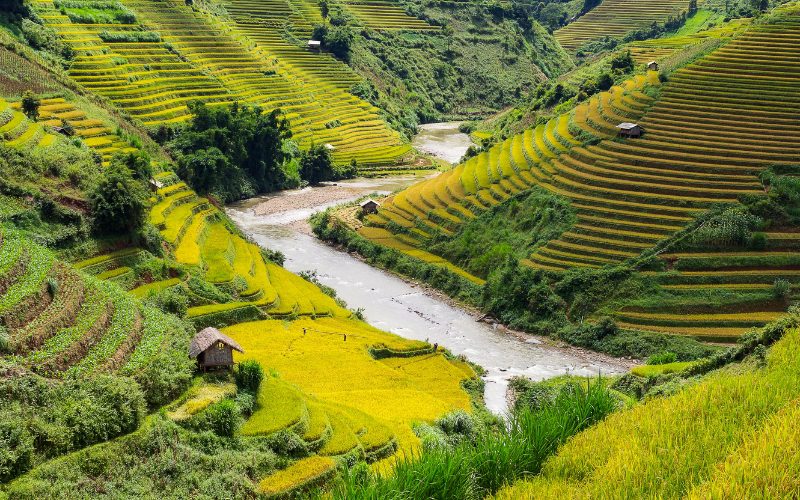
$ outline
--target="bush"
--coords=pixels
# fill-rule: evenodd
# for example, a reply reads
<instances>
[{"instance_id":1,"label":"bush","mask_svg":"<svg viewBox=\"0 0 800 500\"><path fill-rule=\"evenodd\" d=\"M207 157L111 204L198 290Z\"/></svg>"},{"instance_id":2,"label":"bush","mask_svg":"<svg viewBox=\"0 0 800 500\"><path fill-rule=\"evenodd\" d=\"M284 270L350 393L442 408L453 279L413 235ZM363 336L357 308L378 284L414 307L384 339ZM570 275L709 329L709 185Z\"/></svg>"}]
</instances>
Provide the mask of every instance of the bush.
<instances>
[{"instance_id":1,"label":"bush","mask_svg":"<svg viewBox=\"0 0 800 500\"><path fill-rule=\"evenodd\" d=\"M182 289L169 288L153 294L146 299L147 303L161 310L166 313L170 313L182 318L186 316L188 308L188 298Z\"/></svg>"},{"instance_id":2,"label":"bush","mask_svg":"<svg viewBox=\"0 0 800 500\"><path fill-rule=\"evenodd\" d=\"M264 377L264 373L260 364L254 360L245 360L238 364L235 374L236 385L241 390L256 394Z\"/></svg>"},{"instance_id":3,"label":"bush","mask_svg":"<svg viewBox=\"0 0 800 500\"><path fill-rule=\"evenodd\" d=\"M32 463L34 448L33 436L25 429L26 423L23 419L8 420L4 419L0 421L0 482L5 482L27 471L30 467Z\"/></svg>"},{"instance_id":4,"label":"bush","mask_svg":"<svg viewBox=\"0 0 800 500\"><path fill-rule=\"evenodd\" d=\"M772 290L773 298L781 300L785 300L789 298L791 293L791 285L787 280L783 279L778 279L773 282Z\"/></svg>"},{"instance_id":5,"label":"bush","mask_svg":"<svg viewBox=\"0 0 800 500\"><path fill-rule=\"evenodd\" d=\"M10 335L7 328L3 325L0 325L0 353L5 353L9 352L10 348Z\"/></svg>"},{"instance_id":6,"label":"bush","mask_svg":"<svg viewBox=\"0 0 800 500\"><path fill-rule=\"evenodd\" d=\"M26 91L23 95L22 102L22 110L25 115L31 120L35 121L39 115L39 110L41 102L39 98L30 91Z\"/></svg>"},{"instance_id":7,"label":"bush","mask_svg":"<svg viewBox=\"0 0 800 500\"><path fill-rule=\"evenodd\" d=\"M647 365L661 365L673 363L677 361L677 355L673 352L666 351L650 356L647 360Z\"/></svg>"},{"instance_id":8,"label":"bush","mask_svg":"<svg viewBox=\"0 0 800 500\"><path fill-rule=\"evenodd\" d=\"M202 428L208 428L218 435L225 437L233 437L241 422L240 410L236 403L230 399L225 399L213 404L203 411L200 421L197 425Z\"/></svg>"},{"instance_id":9,"label":"bush","mask_svg":"<svg viewBox=\"0 0 800 500\"><path fill-rule=\"evenodd\" d=\"M124 165L120 163L112 163L102 175L97 183L89 193L89 200L96 231L101 234L129 234L141 229L145 219L145 202L146 196L143 186L133 178L131 171Z\"/></svg>"}]
</instances>

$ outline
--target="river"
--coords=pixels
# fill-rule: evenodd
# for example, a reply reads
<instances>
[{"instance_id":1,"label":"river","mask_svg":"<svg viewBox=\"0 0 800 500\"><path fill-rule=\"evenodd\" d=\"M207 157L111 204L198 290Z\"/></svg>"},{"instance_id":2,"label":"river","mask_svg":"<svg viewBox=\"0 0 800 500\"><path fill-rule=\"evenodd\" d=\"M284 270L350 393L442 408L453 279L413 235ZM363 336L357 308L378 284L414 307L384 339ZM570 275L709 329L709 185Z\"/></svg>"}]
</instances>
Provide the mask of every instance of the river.
<instances>
[{"instance_id":1,"label":"river","mask_svg":"<svg viewBox=\"0 0 800 500\"><path fill-rule=\"evenodd\" d=\"M446 161L451 164L456 164L461 159L468 149L473 143L468 135L460 132L459 129L460 122L445 122L420 125L417 134L412 141L412 145L418 150L437 157Z\"/></svg>"},{"instance_id":2,"label":"river","mask_svg":"<svg viewBox=\"0 0 800 500\"><path fill-rule=\"evenodd\" d=\"M397 177L389 179L357 179L328 186L286 191L233 204L227 208L228 215L262 246L282 251L286 257L285 267L294 272L314 270L322 283L333 288L351 309L362 308L368 322L374 326L407 338L435 342L485 368L485 402L491 411L501 414L508 408L506 395L509 379L515 376L524 376L536 381L568 373L585 376L625 372L631 363L578 349L553 345L546 340L529 336L524 339L477 320L476 316L452 304L422 287L370 266L355 257L324 244L310 234L306 220L315 211L375 192L388 193L417 181L415 177Z\"/></svg>"}]
</instances>

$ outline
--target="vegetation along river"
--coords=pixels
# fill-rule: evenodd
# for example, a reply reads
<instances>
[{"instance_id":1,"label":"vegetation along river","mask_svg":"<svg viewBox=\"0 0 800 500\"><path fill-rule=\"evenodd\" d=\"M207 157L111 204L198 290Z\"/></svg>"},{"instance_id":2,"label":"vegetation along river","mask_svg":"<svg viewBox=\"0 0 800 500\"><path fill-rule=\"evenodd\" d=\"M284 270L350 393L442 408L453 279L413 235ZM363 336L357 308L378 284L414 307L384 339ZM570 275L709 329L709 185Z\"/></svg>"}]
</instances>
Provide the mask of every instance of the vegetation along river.
<instances>
[{"instance_id":1,"label":"vegetation along river","mask_svg":"<svg viewBox=\"0 0 800 500\"><path fill-rule=\"evenodd\" d=\"M362 308L367 321L374 326L407 338L435 342L485 368L485 401L490 410L501 414L507 407L506 393L509 379L517 375L539 380L568 373L578 375L610 374L625 371L630 363L583 350L554 345L544 339L510 333L505 330L477 320L477 315L460 308L425 288L370 266L357 258L328 246L311 235L306 219L316 211L375 192L388 193L419 180L411 177L385 179L355 179L334 185L282 192L237 203L228 207L228 213L241 228L263 246L282 251L286 256L285 267L294 272L314 270L322 283L333 288L351 309Z\"/></svg>"}]
</instances>

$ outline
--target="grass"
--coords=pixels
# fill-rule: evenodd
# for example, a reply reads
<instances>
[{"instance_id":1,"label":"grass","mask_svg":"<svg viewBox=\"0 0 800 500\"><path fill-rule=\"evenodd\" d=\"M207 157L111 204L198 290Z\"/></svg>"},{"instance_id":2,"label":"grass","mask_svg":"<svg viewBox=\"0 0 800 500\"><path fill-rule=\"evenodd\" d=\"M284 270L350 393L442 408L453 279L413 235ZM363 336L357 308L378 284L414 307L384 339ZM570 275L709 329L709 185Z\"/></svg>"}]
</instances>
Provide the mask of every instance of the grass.
<instances>
[{"instance_id":1,"label":"grass","mask_svg":"<svg viewBox=\"0 0 800 500\"><path fill-rule=\"evenodd\" d=\"M643 365L637 366L631 369L631 373L638 376L647 378L660 375L680 372L687 368L693 366L696 362L674 362L670 363L657 365Z\"/></svg>"},{"instance_id":2,"label":"grass","mask_svg":"<svg viewBox=\"0 0 800 500\"><path fill-rule=\"evenodd\" d=\"M575 433L603 419L616 408L617 402L607 389L599 382L585 389L580 386L560 393L553 403L537 411L526 408L516 411L507 426L496 430L485 430L473 441L467 440L451 449L447 447L435 447L421 455L400 460L394 465L394 475L387 477L372 475L364 479L352 474L346 475L334 491L334 498L404 499L409 498L483 498L517 479L537 474L544 460Z\"/></svg>"},{"instance_id":3,"label":"grass","mask_svg":"<svg viewBox=\"0 0 800 500\"><path fill-rule=\"evenodd\" d=\"M694 491L694 497L710 498L716 492L759 492L756 496L775 497L793 481L785 462L771 469L768 464L783 456L790 462L797 459L795 443L783 440L794 431L784 418L786 413L796 412L796 402L800 394L800 359L796 354L800 346L800 331L792 329L768 351L765 366L723 370L671 397L649 400L627 411L616 414L597 426L577 436L544 466L541 477L505 490L497 498L547 498L556 495L571 498L592 498L613 497L621 491L634 498L682 498ZM751 467L744 467L748 447L759 450ZM766 432L775 426L783 432Z\"/></svg>"}]
</instances>

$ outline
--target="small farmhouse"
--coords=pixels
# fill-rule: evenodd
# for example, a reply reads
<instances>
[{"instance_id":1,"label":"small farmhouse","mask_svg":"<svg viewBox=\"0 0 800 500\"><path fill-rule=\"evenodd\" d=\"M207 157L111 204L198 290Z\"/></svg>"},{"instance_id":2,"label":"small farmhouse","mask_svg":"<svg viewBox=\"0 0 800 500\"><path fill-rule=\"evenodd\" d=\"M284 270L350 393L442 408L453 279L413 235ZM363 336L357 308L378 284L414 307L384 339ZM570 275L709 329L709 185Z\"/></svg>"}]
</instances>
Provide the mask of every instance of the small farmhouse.
<instances>
[{"instance_id":1,"label":"small farmhouse","mask_svg":"<svg viewBox=\"0 0 800 500\"><path fill-rule=\"evenodd\" d=\"M629 137L633 138L640 137L644 132L641 126L638 125L638 124L626 122L618 125L617 128L621 137Z\"/></svg>"},{"instance_id":2,"label":"small farmhouse","mask_svg":"<svg viewBox=\"0 0 800 500\"><path fill-rule=\"evenodd\" d=\"M198 367L204 370L222 367L229 367L233 366L233 350L244 352L239 344L215 328L209 327L199 332L192 340L189 350L189 356L197 361Z\"/></svg>"},{"instance_id":3,"label":"small farmhouse","mask_svg":"<svg viewBox=\"0 0 800 500\"><path fill-rule=\"evenodd\" d=\"M653 71L657 71L659 70L659 66L657 62L655 61L650 61L647 65L647 69Z\"/></svg>"},{"instance_id":4,"label":"small farmhouse","mask_svg":"<svg viewBox=\"0 0 800 500\"><path fill-rule=\"evenodd\" d=\"M321 41L315 40L308 40L307 45L308 48L314 50L320 50L321 48Z\"/></svg>"},{"instance_id":5,"label":"small farmhouse","mask_svg":"<svg viewBox=\"0 0 800 500\"><path fill-rule=\"evenodd\" d=\"M150 187L151 191L155 192L164 187L163 183L154 178L150 178L148 182L148 186Z\"/></svg>"},{"instance_id":6,"label":"small farmhouse","mask_svg":"<svg viewBox=\"0 0 800 500\"><path fill-rule=\"evenodd\" d=\"M360 204L361 208L362 214L366 215L369 214L376 213L380 205L379 203L371 199L368 199Z\"/></svg>"}]
</instances>

